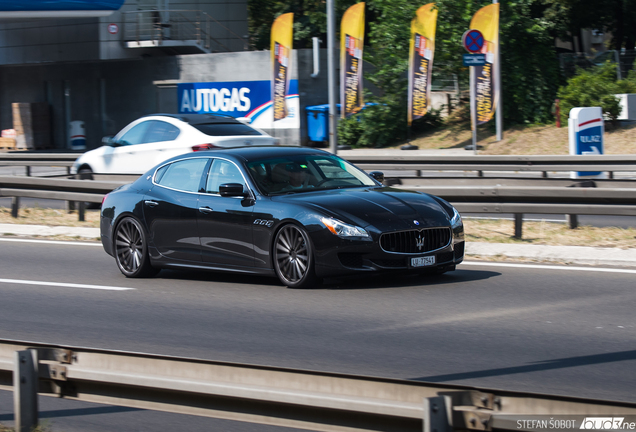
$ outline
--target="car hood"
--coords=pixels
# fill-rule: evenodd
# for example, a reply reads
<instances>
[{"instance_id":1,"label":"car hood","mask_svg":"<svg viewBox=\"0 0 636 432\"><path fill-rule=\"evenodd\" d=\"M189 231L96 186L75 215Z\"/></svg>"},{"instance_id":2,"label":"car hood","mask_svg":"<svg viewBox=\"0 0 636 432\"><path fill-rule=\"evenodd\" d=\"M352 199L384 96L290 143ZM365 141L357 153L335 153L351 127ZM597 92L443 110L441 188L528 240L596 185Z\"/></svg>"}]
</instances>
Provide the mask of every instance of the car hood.
<instances>
[{"instance_id":1,"label":"car hood","mask_svg":"<svg viewBox=\"0 0 636 432\"><path fill-rule=\"evenodd\" d=\"M365 228L372 226L381 231L390 231L430 227L449 226L449 216L437 200L430 195L418 192L385 187L372 187L370 188L356 188L320 191L292 194L275 197L274 200L280 200L312 207L328 215Z\"/></svg>"}]
</instances>

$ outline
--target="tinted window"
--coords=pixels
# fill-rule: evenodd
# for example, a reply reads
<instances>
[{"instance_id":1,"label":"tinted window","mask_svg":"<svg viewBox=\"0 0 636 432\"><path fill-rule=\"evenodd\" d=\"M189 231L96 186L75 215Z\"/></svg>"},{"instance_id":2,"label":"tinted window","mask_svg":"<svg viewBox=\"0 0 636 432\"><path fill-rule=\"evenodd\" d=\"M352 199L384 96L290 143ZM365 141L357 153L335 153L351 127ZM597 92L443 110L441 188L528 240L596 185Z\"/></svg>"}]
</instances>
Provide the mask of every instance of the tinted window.
<instances>
[{"instance_id":1,"label":"tinted window","mask_svg":"<svg viewBox=\"0 0 636 432\"><path fill-rule=\"evenodd\" d=\"M162 121L154 120L149 128L143 140L144 143L158 142L169 141L176 139L180 132L179 128L169 123Z\"/></svg>"},{"instance_id":2,"label":"tinted window","mask_svg":"<svg viewBox=\"0 0 636 432\"><path fill-rule=\"evenodd\" d=\"M269 194L313 191L323 189L375 186L378 184L364 172L347 162L335 156L325 155L299 155L291 156L254 161L247 164L248 170L255 182L264 193Z\"/></svg>"},{"instance_id":3,"label":"tinted window","mask_svg":"<svg viewBox=\"0 0 636 432\"><path fill-rule=\"evenodd\" d=\"M225 124L203 124L191 125L208 136L244 136L249 135L253 136L257 135L258 136L262 135L260 132L247 125L240 123L231 123Z\"/></svg>"},{"instance_id":4,"label":"tinted window","mask_svg":"<svg viewBox=\"0 0 636 432\"><path fill-rule=\"evenodd\" d=\"M189 159L178 161L160 169L155 177L155 182L160 185L170 188L190 192L198 192L201 177L208 159L204 158L197 158L195 159Z\"/></svg>"},{"instance_id":5,"label":"tinted window","mask_svg":"<svg viewBox=\"0 0 636 432\"><path fill-rule=\"evenodd\" d=\"M143 139L145 134L149 127L152 122L150 121L145 121L136 125L122 136L119 140L119 144L124 145L134 145L139 144L144 142Z\"/></svg>"},{"instance_id":6,"label":"tinted window","mask_svg":"<svg viewBox=\"0 0 636 432\"><path fill-rule=\"evenodd\" d=\"M245 182L238 167L229 161L220 159L215 159L211 165L206 185L206 192L218 194L219 190L219 186L222 184L234 183L245 184Z\"/></svg>"}]
</instances>

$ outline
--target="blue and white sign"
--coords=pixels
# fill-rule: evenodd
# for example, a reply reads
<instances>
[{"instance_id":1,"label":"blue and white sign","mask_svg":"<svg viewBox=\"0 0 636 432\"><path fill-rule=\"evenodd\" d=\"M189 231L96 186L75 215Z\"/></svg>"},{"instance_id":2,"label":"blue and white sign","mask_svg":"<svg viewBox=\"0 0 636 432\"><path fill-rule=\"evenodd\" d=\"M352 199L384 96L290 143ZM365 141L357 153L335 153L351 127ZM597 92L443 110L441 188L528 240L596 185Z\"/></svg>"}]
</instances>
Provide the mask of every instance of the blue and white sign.
<instances>
[{"instance_id":1,"label":"blue and white sign","mask_svg":"<svg viewBox=\"0 0 636 432\"><path fill-rule=\"evenodd\" d=\"M486 54L463 54L463 65L466 66L484 66L486 62Z\"/></svg>"},{"instance_id":2,"label":"blue and white sign","mask_svg":"<svg viewBox=\"0 0 636 432\"><path fill-rule=\"evenodd\" d=\"M289 93L286 97L289 114L285 119L274 122L271 95L271 80L251 81L188 83L178 84L178 94L179 114L200 113L228 115L236 118L245 117L251 120L250 124L258 128L300 128L299 111L298 80L290 80Z\"/></svg>"},{"instance_id":3,"label":"blue and white sign","mask_svg":"<svg viewBox=\"0 0 636 432\"><path fill-rule=\"evenodd\" d=\"M95 17L106 16L111 14L122 7L124 0L18 0L0 0L0 10L3 18L48 18L71 17Z\"/></svg>"},{"instance_id":4,"label":"blue and white sign","mask_svg":"<svg viewBox=\"0 0 636 432\"><path fill-rule=\"evenodd\" d=\"M569 115L569 147L571 155L602 155L604 152L603 140L604 134L604 122L601 107L587 107L583 108L572 108ZM601 172L572 172L572 178L584 177L605 178L605 174Z\"/></svg>"}]
</instances>

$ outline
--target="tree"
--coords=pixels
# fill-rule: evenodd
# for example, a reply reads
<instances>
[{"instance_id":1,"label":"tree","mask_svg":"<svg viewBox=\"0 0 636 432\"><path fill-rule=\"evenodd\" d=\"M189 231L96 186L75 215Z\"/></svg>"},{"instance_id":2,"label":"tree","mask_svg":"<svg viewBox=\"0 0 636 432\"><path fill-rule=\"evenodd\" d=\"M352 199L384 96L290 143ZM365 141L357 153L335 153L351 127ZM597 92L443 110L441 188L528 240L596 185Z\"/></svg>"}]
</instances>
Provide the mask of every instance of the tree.
<instances>
[{"instance_id":1,"label":"tree","mask_svg":"<svg viewBox=\"0 0 636 432\"><path fill-rule=\"evenodd\" d=\"M544 122L551 120L550 110L560 81L558 65L553 39L550 34L551 26L544 16L546 8L540 0L517 0L513 2L508 1L500 3L500 38L503 105L503 115L505 124ZM488 1L471 0L464 2L458 2L454 0L437 0L439 10L434 67L438 74L456 74L465 85L468 79L468 69L462 65L462 54L465 53L461 43L461 37L468 28L473 15L478 9L492 3Z\"/></svg>"},{"instance_id":2,"label":"tree","mask_svg":"<svg viewBox=\"0 0 636 432\"><path fill-rule=\"evenodd\" d=\"M275 19L282 14L290 12L294 13L294 48L310 48L312 44L312 37L318 37L326 44L326 32L327 28L326 17L326 0L248 0L248 22L251 47L256 50L269 49L271 27ZM340 0L336 2L336 23L339 23L344 11L357 1L353 0Z\"/></svg>"},{"instance_id":3,"label":"tree","mask_svg":"<svg viewBox=\"0 0 636 432\"><path fill-rule=\"evenodd\" d=\"M577 107L589 107L600 106L603 112L610 120L615 121L620 114L621 108L616 94L636 92L636 76L632 73L627 80L616 80L616 64L607 63L594 68L578 71L577 75L570 79L567 85L560 88L558 95L561 102L562 112L561 116L565 119L572 108Z\"/></svg>"}]
</instances>

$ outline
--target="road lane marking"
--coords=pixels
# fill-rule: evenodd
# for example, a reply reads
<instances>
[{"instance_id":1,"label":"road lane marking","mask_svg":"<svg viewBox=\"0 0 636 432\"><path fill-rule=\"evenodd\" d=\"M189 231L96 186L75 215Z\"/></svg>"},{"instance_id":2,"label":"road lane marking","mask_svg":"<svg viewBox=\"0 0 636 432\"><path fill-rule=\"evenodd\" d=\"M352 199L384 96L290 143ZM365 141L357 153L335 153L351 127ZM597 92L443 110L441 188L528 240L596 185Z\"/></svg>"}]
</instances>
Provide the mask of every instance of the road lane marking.
<instances>
[{"instance_id":1,"label":"road lane marking","mask_svg":"<svg viewBox=\"0 0 636 432\"><path fill-rule=\"evenodd\" d=\"M513 263L478 262L470 261L464 261L463 264L474 266L506 267L526 269L556 270L577 271L598 272L617 273L636 274L636 269L631 269L603 268L593 267L570 266L554 265L519 264Z\"/></svg>"},{"instance_id":2,"label":"road lane marking","mask_svg":"<svg viewBox=\"0 0 636 432\"><path fill-rule=\"evenodd\" d=\"M82 284L64 283L41 281L18 280L16 279L0 279L0 283L33 285L44 286L60 287L79 288L85 289L106 290L120 291L131 290L135 290L135 288L108 286Z\"/></svg>"},{"instance_id":3,"label":"road lane marking","mask_svg":"<svg viewBox=\"0 0 636 432\"><path fill-rule=\"evenodd\" d=\"M102 247L102 244L99 242L83 242L63 241L45 240L23 239L14 239L0 238L0 241L7 242L17 242L34 243L47 244L64 245L97 246Z\"/></svg>"}]
</instances>

